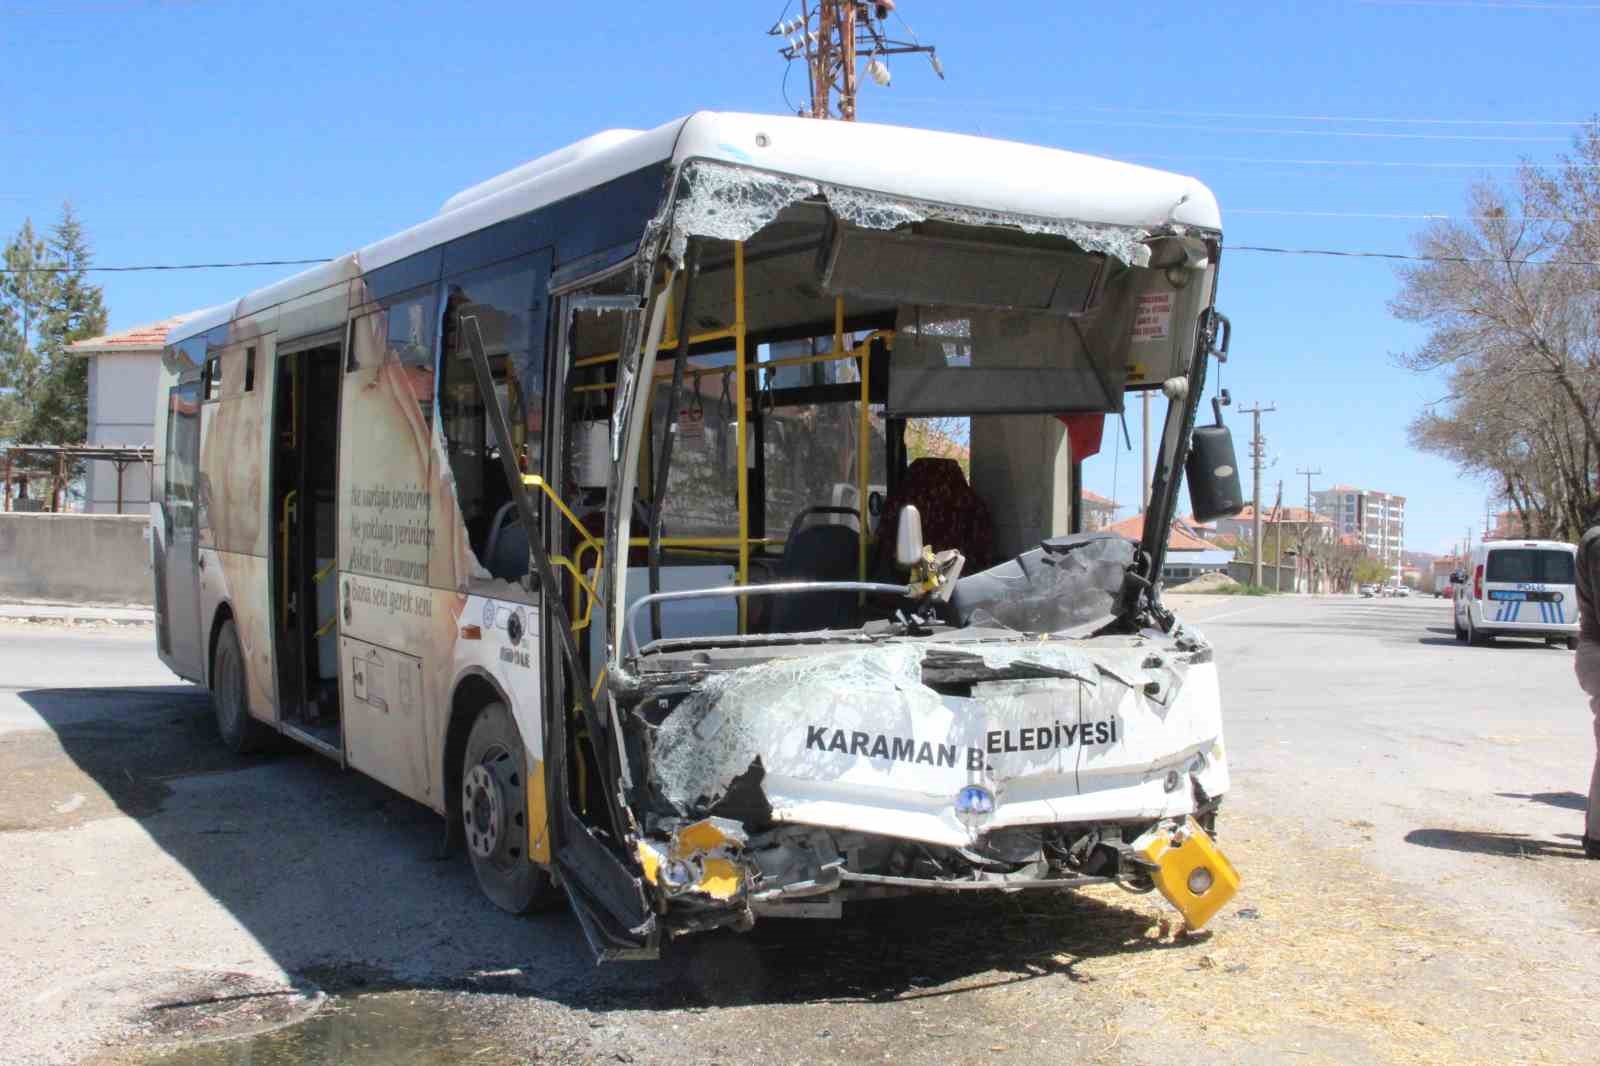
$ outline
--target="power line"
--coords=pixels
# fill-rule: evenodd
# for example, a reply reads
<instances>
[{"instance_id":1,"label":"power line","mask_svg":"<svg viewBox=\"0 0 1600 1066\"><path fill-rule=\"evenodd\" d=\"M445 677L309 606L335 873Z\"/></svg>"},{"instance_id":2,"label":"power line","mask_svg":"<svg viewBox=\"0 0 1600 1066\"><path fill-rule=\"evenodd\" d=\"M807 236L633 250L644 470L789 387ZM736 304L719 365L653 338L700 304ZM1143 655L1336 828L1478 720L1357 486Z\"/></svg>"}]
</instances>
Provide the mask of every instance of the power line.
<instances>
[{"instance_id":1,"label":"power line","mask_svg":"<svg viewBox=\"0 0 1600 1066\"><path fill-rule=\"evenodd\" d=\"M1580 261L1519 259L1507 260L1495 257L1451 256L1433 256L1360 250L1316 249L1301 249L1265 246L1223 244L1224 250L1236 252L1252 252L1287 255L1315 256L1465 264L1485 264L1515 266L1551 266L1585 268L1600 267L1600 261Z\"/></svg>"},{"instance_id":2,"label":"power line","mask_svg":"<svg viewBox=\"0 0 1600 1066\"><path fill-rule=\"evenodd\" d=\"M159 271L181 271L279 266L314 265L332 261L331 257L315 258L180 264L156 264L113 266L60 266L17 268L0 268L0 274L55 273L80 270L86 272L119 273Z\"/></svg>"},{"instance_id":3,"label":"power line","mask_svg":"<svg viewBox=\"0 0 1600 1066\"><path fill-rule=\"evenodd\" d=\"M1433 256L1368 250L1300 248L1236 244L1223 244L1224 250L1232 252L1251 252L1268 254L1394 260L1402 261L1523 266L1552 266L1582 268L1600 268L1600 261L1516 259L1506 260L1494 257L1448 256ZM87 272L122 273L162 271L182 271L276 266L313 265L330 262L331 258L307 258L301 259L267 260L209 263L120 265L115 266L0 268L0 274L47 273L81 270Z\"/></svg>"},{"instance_id":4,"label":"power line","mask_svg":"<svg viewBox=\"0 0 1600 1066\"><path fill-rule=\"evenodd\" d=\"M1127 159L1179 160L1265 165L1320 166L1491 170L1496 169L1564 169L1593 170L1600 169L1600 164L1549 162L1533 162L1407 161L1298 158L1264 158L1170 154L1135 153L1122 155Z\"/></svg>"},{"instance_id":5,"label":"power line","mask_svg":"<svg viewBox=\"0 0 1600 1066\"><path fill-rule=\"evenodd\" d=\"M1029 105L1028 113L1047 112L1087 111L1092 113L1147 115L1177 117L1320 122L1338 122L1405 125L1478 126L1532 126L1573 127L1586 125L1590 119L1555 120L1541 119L1456 118L1409 116L1372 116L1263 112L1204 111L1140 108L1120 106L1088 105L1077 107L1058 105ZM898 96L896 102L936 104L947 108L964 106L964 101L912 96Z\"/></svg>"},{"instance_id":6,"label":"power line","mask_svg":"<svg viewBox=\"0 0 1600 1066\"><path fill-rule=\"evenodd\" d=\"M1409 213L1391 212L1324 211L1303 209L1249 208L1227 207L1224 212L1229 215L1305 217L1340 219L1362 219L1408 221L1444 221L1467 222L1497 221L1512 225L1528 222L1568 222L1573 220L1563 216L1455 215L1442 212Z\"/></svg>"},{"instance_id":7,"label":"power line","mask_svg":"<svg viewBox=\"0 0 1600 1066\"><path fill-rule=\"evenodd\" d=\"M1590 3L1537 3L1526 0L1448 0L1356 0L1366 6L1422 7L1427 8L1466 8L1495 10L1565 12L1589 12L1600 11L1600 4Z\"/></svg>"},{"instance_id":8,"label":"power line","mask_svg":"<svg viewBox=\"0 0 1600 1066\"><path fill-rule=\"evenodd\" d=\"M1442 133L1378 130L1293 129L1250 126L1224 126L1065 115L1049 115L1047 122L1097 127L1196 132L1217 135L1340 137L1361 139L1520 143L1570 143L1571 137L1533 134L1488 134ZM996 114L1033 114L1040 109L1019 105L956 106L947 110L970 113L978 112ZM889 102L891 107L899 100Z\"/></svg>"}]
</instances>

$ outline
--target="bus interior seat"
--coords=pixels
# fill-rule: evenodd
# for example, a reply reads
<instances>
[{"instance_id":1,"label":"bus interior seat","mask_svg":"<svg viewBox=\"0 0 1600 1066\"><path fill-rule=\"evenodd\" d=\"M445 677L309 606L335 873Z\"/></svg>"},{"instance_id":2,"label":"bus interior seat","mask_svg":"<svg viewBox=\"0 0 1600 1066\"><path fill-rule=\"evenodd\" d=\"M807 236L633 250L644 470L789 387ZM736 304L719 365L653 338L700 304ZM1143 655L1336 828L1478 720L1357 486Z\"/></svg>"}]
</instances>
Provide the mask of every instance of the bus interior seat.
<instances>
[{"instance_id":1,"label":"bus interior seat","mask_svg":"<svg viewBox=\"0 0 1600 1066\"><path fill-rule=\"evenodd\" d=\"M880 572L888 572L892 565L899 513L906 505L915 505L921 514L925 543L937 552L955 547L965 558L965 570L972 572L987 568L992 555L992 524L988 507L968 483L957 460L941 457L922 457L913 461L892 491L883 508L877 534Z\"/></svg>"},{"instance_id":2,"label":"bus interior seat","mask_svg":"<svg viewBox=\"0 0 1600 1066\"><path fill-rule=\"evenodd\" d=\"M776 581L856 581L859 558L859 534L852 527L833 523L805 525L807 518L822 514L839 514L860 517L854 508L819 506L802 510L792 524L776 574ZM856 593L846 591L787 594L775 597L768 620L770 630L776 632L803 632L852 626Z\"/></svg>"},{"instance_id":3,"label":"bus interior seat","mask_svg":"<svg viewBox=\"0 0 1600 1066\"><path fill-rule=\"evenodd\" d=\"M512 500L505 503L497 510L490 524L482 563L494 578L507 581L515 581L525 576L529 569L529 544L527 534L516 511L516 502Z\"/></svg>"}]
</instances>

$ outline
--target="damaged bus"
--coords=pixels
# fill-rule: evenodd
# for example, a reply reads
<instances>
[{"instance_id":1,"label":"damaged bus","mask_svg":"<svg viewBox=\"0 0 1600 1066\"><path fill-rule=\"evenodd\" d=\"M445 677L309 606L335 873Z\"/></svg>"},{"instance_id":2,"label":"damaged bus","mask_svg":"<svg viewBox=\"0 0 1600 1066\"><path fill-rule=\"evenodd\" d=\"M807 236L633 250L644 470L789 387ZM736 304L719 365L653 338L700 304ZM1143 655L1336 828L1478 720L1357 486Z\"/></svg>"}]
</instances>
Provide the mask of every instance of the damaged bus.
<instances>
[{"instance_id":1,"label":"damaged bus","mask_svg":"<svg viewBox=\"0 0 1600 1066\"><path fill-rule=\"evenodd\" d=\"M647 957L670 935L774 917L829 918L849 902L909 893L1060 891L1102 882L1162 892L1195 928L1213 916L1238 883L1212 837L1229 781L1212 647L1162 606L1160 572L1184 474L1201 519L1237 512L1241 501L1227 429L1196 424L1209 364L1225 355L1229 327L1214 307L1221 233L1215 198L1195 179L1061 151L916 129L703 112L650 131L607 131L463 191L416 227L186 320L168 337L157 409L162 448L152 520L159 653L172 670L210 688L222 739L241 752L285 735L436 810L491 901L515 913L568 900L598 958ZM1138 389L1166 401L1142 543L1080 529L1078 462Z\"/></svg>"}]
</instances>

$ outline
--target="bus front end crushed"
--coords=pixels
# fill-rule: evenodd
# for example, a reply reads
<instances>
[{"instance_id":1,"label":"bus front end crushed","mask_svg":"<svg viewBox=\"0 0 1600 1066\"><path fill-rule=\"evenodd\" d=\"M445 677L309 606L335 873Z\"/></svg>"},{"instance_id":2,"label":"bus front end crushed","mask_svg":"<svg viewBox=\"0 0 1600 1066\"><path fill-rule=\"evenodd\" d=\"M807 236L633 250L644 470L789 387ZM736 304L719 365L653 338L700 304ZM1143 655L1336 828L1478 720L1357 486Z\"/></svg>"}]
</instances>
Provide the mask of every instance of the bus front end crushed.
<instances>
[{"instance_id":1,"label":"bus front end crushed","mask_svg":"<svg viewBox=\"0 0 1600 1066\"><path fill-rule=\"evenodd\" d=\"M646 777L637 850L642 872L669 914L668 927L746 926L759 916L838 918L844 902L921 892L1007 892L1071 889L1111 880L1135 890L1159 889L1194 929L1204 925L1232 896L1239 878L1209 837L1229 783L1215 664L1204 637L1183 627L1040 639L1003 628L1006 604L989 603L984 627L812 635L810 640L760 645L673 641L646 655L640 697L631 712L634 758ZM1052 578L1087 557L1131 553L1131 546L1091 535L1057 541ZM1089 589L1087 596L1109 607L1115 589Z\"/></svg>"}]
</instances>

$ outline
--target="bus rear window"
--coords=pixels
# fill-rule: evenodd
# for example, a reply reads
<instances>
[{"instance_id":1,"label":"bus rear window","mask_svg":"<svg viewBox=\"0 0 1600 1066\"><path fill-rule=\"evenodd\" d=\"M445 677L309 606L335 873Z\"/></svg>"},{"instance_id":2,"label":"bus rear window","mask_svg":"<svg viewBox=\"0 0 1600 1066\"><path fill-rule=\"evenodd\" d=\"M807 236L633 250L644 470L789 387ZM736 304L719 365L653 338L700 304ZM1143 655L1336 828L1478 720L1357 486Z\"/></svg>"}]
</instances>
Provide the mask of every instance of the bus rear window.
<instances>
[{"instance_id":1,"label":"bus rear window","mask_svg":"<svg viewBox=\"0 0 1600 1066\"><path fill-rule=\"evenodd\" d=\"M1520 583L1575 584L1574 556L1571 552L1553 549L1520 548L1491 551L1488 556L1485 581L1501 583Z\"/></svg>"}]
</instances>

